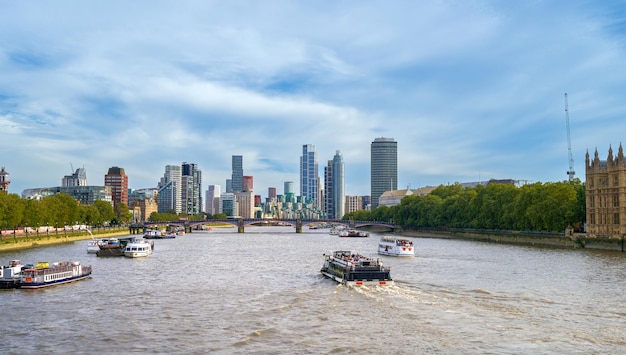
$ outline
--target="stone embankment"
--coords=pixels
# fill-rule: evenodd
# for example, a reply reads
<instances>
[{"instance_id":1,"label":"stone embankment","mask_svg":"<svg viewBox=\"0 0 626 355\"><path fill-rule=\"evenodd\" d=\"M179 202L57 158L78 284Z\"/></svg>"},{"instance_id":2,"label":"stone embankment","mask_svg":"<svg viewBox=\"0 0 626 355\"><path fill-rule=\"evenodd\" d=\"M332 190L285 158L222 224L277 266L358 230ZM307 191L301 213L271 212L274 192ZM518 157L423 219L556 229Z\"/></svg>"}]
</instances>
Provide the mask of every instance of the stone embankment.
<instances>
[{"instance_id":1,"label":"stone embankment","mask_svg":"<svg viewBox=\"0 0 626 355\"><path fill-rule=\"evenodd\" d=\"M410 237L453 239L458 239L531 246L536 246L578 249L582 248L587 249L625 251L625 244L624 237L605 237L591 236L581 233L573 233L569 235L550 233L541 233L509 231L504 231L458 230L404 230L400 234Z\"/></svg>"},{"instance_id":2,"label":"stone embankment","mask_svg":"<svg viewBox=\"0 0 626 355\"><path fill-rule=\"evenodd\" d=\"M91 234L83 232L83 233L54 234L54 233L39 235L30 235L22 236L4 235L0 240L0 252L11 251L33 248L56 244L71 243L77 241L86 240L94 238L99 238L124 235L128 235L129 233L127 228L121 228L116 230L109 229L96 233L92 236Z\"/></svg>"}]
</instances>

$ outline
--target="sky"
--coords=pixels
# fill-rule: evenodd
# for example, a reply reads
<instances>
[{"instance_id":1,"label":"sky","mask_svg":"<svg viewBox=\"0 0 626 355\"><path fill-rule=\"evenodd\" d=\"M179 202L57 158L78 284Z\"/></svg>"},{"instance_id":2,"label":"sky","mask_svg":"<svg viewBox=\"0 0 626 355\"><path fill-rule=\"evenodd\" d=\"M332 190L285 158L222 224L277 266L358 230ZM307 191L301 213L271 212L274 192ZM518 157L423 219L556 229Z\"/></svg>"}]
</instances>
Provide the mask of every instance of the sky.
<instances>
[{"instance_id":1,"label":"sky","mask_svg":"<svg viewBox=\"0 0 626 355\"><path fill-rule=\"evenodd\" d=\"M288 1L263 0L193 1L18 1L0 0L0 163L10 175L9 192L21 194L24 189L60 186L63 176L85 167L89 185L104 185L104 176L111 166L124 167L131 189L155 187L169 164L196 163L202 172L202 187L222 185L231 177L231 155L243 155L244 175L254 176L254 192L267 197L267 187L275 187L280 195L285 181L293 181L299 191L299 162L303 145L312 144L318 153L321 181L324 167L339 150L345 162L345 191L347 195L370 195L370 144L377 137L394 138L398 143L398 188L408 188L499 179L546 183L568 180L569 160L565 104L567 92L572 157L577 178L585 181L585 154L597 152L605 160L611 145L615 152L626 136L626 1L507 1L503 0L363 1L352 0Z\"/></svg>"}]
</instances>

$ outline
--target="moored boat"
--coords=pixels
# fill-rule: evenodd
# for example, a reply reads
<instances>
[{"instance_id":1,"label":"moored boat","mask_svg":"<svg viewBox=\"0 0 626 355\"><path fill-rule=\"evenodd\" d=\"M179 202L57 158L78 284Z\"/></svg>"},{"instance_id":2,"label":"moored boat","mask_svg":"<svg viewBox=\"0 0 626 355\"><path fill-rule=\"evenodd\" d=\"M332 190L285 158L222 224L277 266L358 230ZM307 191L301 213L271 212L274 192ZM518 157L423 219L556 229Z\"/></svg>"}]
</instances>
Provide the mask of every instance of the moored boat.
<instances>
[{"instance_id":1,"label":"moored boat","mask_svg":"<svg viewBox=\"0 0 626 355\"><path fill-rule=\"evenodd\" d=\"M8 265L2 266L0 277L0 289L4 289L17 288L21 277L21 272L24 265L18 260L11 260Z\"/></svg>"},{"instance_id":2,"label":"moored boat","mask_svg":"<svg viewBox=\"0 0 626 355\"><path fill-rule=\"evenodd\" d=\"M324 265L320 271L324 276L342 284L350 286L354 286L383 285L381 286L393 285L393 280L390 275L390 268L384 266L381 260L368 257L343 250L341 251L336 251L331 255L325 255Z\"/></svg>"},{"instance_id":3,"label":"moored boat","mask_svg":"<svg viewBox=\"0 0 626 355\"><path fill-rule=\"evenodd\" d=\"M164 233L160 230L147 230L144 234L143 238L144 237L146 239L159 239L163 238Z\"/></svg>"},{"instance_id":4,"label":"moored boat","mask_svg":"<svg viewBox=\"0 0 626 355\"><path fill-rule=\"evenodd\" d=\"M47 287L59 284L67 283L85 279L91 277L92 270L91 266L85 266L77 261L65 261L63 262L56 262L51 265L47 262L39 262L34 267L22 270L18 288L26 289L34 289Z\"/></svg>"},{"instance_id":5,"label":"moored boat","mask_svg":"<svg viewBox=\"0 0 626 355\"><path fill-rule=\"evenodd\" d=\"M126 246L124 250L124 256L133 258L146 257L152 254L154 247L154 242L149 242L142 238L136 238L129 242Z\"/></svg>"},{"instance_id":6,"label":"moored boat","mask_svg":"<svg viewBox=\"0 0 626 355\"><path fill-rule=\"evenodd\" d=\"M379 242L378 247L378 253L382 255L395 256L415 256L415 249L412 241L408 239L391 236L382 236Z\"/></svg>"},{"instance_id":7,"label":"moored boat","mask_svg":"<svg viewBox=\"0 0 626 355\"><path fill-rule=\"evenodd\" d=\"M88 241L87 248L87 253L96 254L100 249L99 245L100 241L95 239L93 240Z\"/></svg>"},{"instance_id":8,"label":"moored boat","mask_svg":"<svg viewBox=\"0 0 626 355\"><path fill-rule=\"evenodd\" d=\"M124 256L124 244L117 238L111 238L109 239L104 239L100 241L99 245L99 249L95 254L100 257L115 256Z\"/></svg>"}]
</instances>

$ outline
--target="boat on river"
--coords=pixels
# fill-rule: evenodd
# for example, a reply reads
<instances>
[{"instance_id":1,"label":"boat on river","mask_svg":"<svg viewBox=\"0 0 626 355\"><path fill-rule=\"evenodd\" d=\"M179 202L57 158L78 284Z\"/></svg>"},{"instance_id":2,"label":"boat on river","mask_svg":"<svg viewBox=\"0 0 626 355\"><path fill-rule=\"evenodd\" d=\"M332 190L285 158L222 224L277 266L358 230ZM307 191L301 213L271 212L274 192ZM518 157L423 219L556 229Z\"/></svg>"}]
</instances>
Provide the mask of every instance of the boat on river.
<instances>
[{"instance_id":1,"label":"boat on river","mask_svg":"<svg viewBox=\"0 0 626 355\"><path fill-rule=\"evenodd\" d=\"M359 231L355 229L345 229L347 230L339 231L339 234L338 232L339 237L368 237L369 235L367 232Z\"/></svg>"},{"instance_id":2,"label":"boat on river","mask_svg":"<svg viewBox=\"0 0 626 355\"><path fill-rule=\"evenodd\" d=\"M391 236L382 236L379 242L378 247L378 253L382 255L393 256L415 256L415 251L413 243L410 239L403 238Z\"/></svg>"},{"instance_id":3,"label":"boat on river","mask_svg":"<svg viewBox=\"0 0 626 355\"><path fill-rule=\"evenodd\" d=\"M62 262L56 262L51 265L47 262L39 262L33 267L22 270L18 287L24 289L35 289L82 280L91 277L92 270L91 266L84 266L78 261L66 261Z\"/></svg>"},{"instance_id":4,"label":"boat on river","mask_svg":"<svg viewBox=\"0 0 626 355\"><path fill-rule=\"evenodd\" d=\"M135 238L127 244L124 250L124 256L133 258L146 257L152 254L154 247L154 241L149 242L145 239L141 238Z\"/></svg>"},{"instance_id":5,"label":"boat on river","mask_svg":"<svg viewBox=\"0 0 626 355\"><path fill-rule=\"evenodd\" d=\"M377 258L376 259L353 253L349 251L342 250L335 251L330 255L324 255L325 259L323 267L320 271L324 276L344 285L353 286L363 286L380 285L382 286L393 285L393 280L390 275L390 267L384 266L381 260Z\"/></svg>"},{"instance_id":6,"label":"boat on river","mask_svg":"<svg viewBox=\"0 0 626 355\"><path fill-rule=\"evenodd\" d=\"M100 250L96 254L97 256L102 257L119 257L124 256L126 245L136 238L134 235L129 237L121 237L115 238L103 239L100 245Z\"/></svg>"},{"instance_id":7,"label":"boat on river","mask_svg":"<svg viewBox=\"0 0 626 355\"><path fill-rule=\"evenodd\" d=\"M22 264L20 260L11 260L8 265L2 266L0 277L0 289L9 289L18 287L21 276L21 270L26 266Z\"/></svg>"}]
</instances>

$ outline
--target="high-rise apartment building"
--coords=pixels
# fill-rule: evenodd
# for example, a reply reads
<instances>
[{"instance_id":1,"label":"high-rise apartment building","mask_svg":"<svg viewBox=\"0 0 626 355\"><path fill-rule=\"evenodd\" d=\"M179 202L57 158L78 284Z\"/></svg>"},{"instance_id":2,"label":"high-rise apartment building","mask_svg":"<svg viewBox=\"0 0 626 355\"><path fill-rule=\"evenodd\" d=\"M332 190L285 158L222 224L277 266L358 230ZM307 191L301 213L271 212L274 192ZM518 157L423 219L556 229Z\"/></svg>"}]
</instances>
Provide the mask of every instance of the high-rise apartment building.
<instances>
[{"instance_id":1,"label":"high-rise apartment building","mask_svg":"<svg viewBox=\"0 0 626 355\"><path fill-rule=\"evenodd\" d=\"M87 186L87 181L86 170L83 168L79 168L71 175L67 175L63 177L62 182L62 186L64 187Z\"/></svg>"},{"instance_id":2,"label":"high-rise apartment building","mask_svg":"<svg viewBox=\"0 0 626 355\"><path fill-rule=\"evenodd\" d=\"M206 195L206 205L205 212L211 215L219 214L219 198L221 194L221 185L209 185Z\"/></svg>"},{"instance_id":3,"label":"high-rise apartment building","mask_svg":"<svg viewBox=\"0 0 626 355\"><path fill-rule=\"evenodd\" d=\"M277 195L277 189L274 187L268 187L268 201L276 201Z\"/></svg>"},{"instance_id":4,"label":"high-rise apartment building","mask_svg":"<svg viewBox=\"0 0 626 355\"><path fill-rule=\"evenodd\" d=\"M294 182L292 181L285 181L284 184L284 195L291 194L295 194L294 189Z\"/></svg>"},{"instance_id":5,"label":"high-rise apartment building","mask_svg":"<svg viewBox=\"0 0 626 355\"><path fill-rule=\"evenodd\" d=\"M178 214L182 212L181 191L180 193L182 174L181 167L174 165L167 165L165 168L165 172L158 185L158 212L163 213L170 211L173 211Z\"/></svg>"},{"instance_id":6,"label":"high-rise apartment building","mask_svg":"<svg viewBox=\"0 0 626 355\"><path fill-rule=\"evenodd\" d=\"M243 176L242 185L242 191L249 192L253 191L253 176Z\"/></svg>"},{"instance_id":7,"label":"high-rise apartment building","mask_svg":"<svg viewBox=\"0 0 626 355\"><path fill-rule=\"evenodd\" d=\"M324 211L327 217L333 219L341 219L345 212L345 178L343 158L339 150L336 153L332 160L329 160L327 165L324 170L325 187L324 188Z\"/></svg>"},{"instance_id":8,"label":"high-rise apartment building","mask_svg":"<svg viewBox=\"0 0 626 355\"><path fill-rule=\"evenodd\" d=\"M392 138L385 138L381 137L374 140L371 144L371 209L373 210L379 206L379 198L385 191L389 191L397 189L397 142Z\"/></svg>"},{"instance_id":9,"label":"high-rise apartment building","mask_svg":"<svg viewBox=\"0 0 626 355\"><path fill-rule=\"evenodd\" d=\"M201 175L201 171L198 169L197 164L184 162L181 167L182 168L181 181L181 190L182 212L186 214L197 214L202 213L202 206L203 208L202 200Z\"/></svg>"},{"instance_id":10,"label":"high-rise apartment building","mask_svg":"<svg viewBox=\"0 0 626 355\"><path fill-rule=\"evenodd\" d=\"M320 186L319 181L318 158L314 145L308 144L303 146L303 152L300 158L300 195L304 197L308 201L312 202L315 207L319 209L320 205L319 196L319 192Z\"/></svg>"},{"instance_id":11,"label":"high-rise apartment building","mask_svg":"<svg viewBox=\"0 0 626 355\"><path fill-rule=\"evenodd\" d=\"M104 186L110 186L111 188L112 198L114 209L121 203L124 203L128 207L128 177L125 173L124 168L115 167L111 167L108 171L104 178Z\"/></svg>"},{"instance_id":12,"label":"high-rise apartment building","mask_svg":"<svg viewBox=\"0 0 626 355\"><path fill-rule=\"evenodd\" d=\"M239 155L232 155L232 171L231 182L232 192L239 192L243 191L243 156Z\"/></svg>"}]
</instances>

